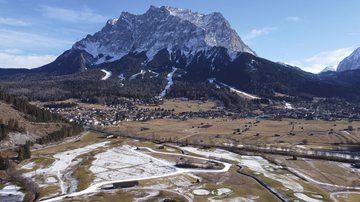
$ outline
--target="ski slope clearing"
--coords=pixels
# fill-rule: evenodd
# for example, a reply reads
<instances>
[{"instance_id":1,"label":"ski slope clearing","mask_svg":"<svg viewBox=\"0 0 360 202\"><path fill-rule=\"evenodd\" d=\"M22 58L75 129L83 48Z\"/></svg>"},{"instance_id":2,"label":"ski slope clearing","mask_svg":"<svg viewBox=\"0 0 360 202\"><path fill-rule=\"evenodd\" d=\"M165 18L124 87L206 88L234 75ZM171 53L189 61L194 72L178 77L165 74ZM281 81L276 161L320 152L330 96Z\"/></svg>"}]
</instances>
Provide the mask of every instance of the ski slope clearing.
<instances>
[{"instance_id":1,"label":"ski slope clearing","mask_svg":"<svg viewBox=\"0 0 360 202\"><path fill-rule=\"evenodd\" d=\"M102 72L105 73L105 76L100 79L102 80L106 80L112 76L112 72L108 71L104 69L101 69Z\"/></svg>"},{"instance_id":2,"label":"ski slope clearing","mask_svg":"<svg viewBox=\"0 0 360 202\"><path fill-rule=\"evenodd\" d=\"M168 80L167 84L164 89L160 94L159 96L162 97L166 96L166 95L168 92L170 88L173 84L173 76L177 69L178 68L173 67L171 72L167 75L167 82Z\"/></svg>"},{"instance_id":3,"label":"ski slope clearing","mask_svg":"<svg viewBox=\"0 0 360 202\"><path fill-rule=\"evenodd\" d=\"M233 92L239 95L240 96L241 96L248 99L260 99L260 98L254 95L252 95L248 93L238 90L235 88L224 83L217 81L215 80L217 79L214 79L210 82L213 83L214 83L214 81L225 87L229 88L231 92Z\"/></svg>"},{"instance_id":4,"label":"ski slope clearing","mask_svg":"<svg viewBox=\"0 0 360 202\"><path fill-rule=\"evenodd\" d=\"M146 72L145 70L141 70L140 72L135 74L131 76L130 76L129 80L133 80L134 79L140 75L144 76Z\"/></svg>"}]
</instances>

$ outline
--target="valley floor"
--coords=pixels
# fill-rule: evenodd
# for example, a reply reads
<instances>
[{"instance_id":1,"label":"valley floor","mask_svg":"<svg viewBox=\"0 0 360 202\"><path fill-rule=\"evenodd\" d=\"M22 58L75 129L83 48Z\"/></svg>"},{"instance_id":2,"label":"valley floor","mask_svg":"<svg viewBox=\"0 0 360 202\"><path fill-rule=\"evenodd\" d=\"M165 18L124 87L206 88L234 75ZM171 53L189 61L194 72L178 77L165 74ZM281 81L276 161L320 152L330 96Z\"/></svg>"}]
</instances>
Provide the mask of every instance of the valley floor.
<instances>
[{"instance_id":1,"label":"valley floor","mask_svg":"<svg viewBox=\"0 0 360 202\"><path fill-rule=\"evenodd\" d=\"M256 156L252 155L241 155L224 150L213 148L201 149L189 146L165 145L125 138L105 138L106 135L89 131L78 140L34 150L32 159L26 161L19 165L25 176L30 177L40 185L40 201L113 201L121 198L122 201L157 201L165 199L172 199L176 201L284 201L293 200L319 202L324 201L357 201L360 196L360 171L352 168L349 164L299 158L295 160L290 160L283 156L269 155ZM180 162L181 162L190 168L176 166Z\"/></svg>"}]
</instances>

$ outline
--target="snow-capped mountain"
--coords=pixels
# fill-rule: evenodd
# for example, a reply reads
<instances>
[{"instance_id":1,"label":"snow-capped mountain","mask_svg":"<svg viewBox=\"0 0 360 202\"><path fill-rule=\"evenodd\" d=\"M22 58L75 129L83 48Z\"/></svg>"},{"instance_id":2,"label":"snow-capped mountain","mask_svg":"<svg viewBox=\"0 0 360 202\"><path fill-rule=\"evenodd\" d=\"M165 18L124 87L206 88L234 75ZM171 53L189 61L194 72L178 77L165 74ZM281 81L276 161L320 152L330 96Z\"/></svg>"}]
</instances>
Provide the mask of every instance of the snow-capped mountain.
<instances>
[{"instance_id":1,"label":"snow-capped mountain","mask_svg":"<svg viewBox=\"0 0 360 202\"><path fill-rule=\"evenodd\" d=\"M351 70L360 69L360 48L358 48L351 54L340 62L338 66L337 71L342 72L340 71L344 71Z\"/></svg>"},{"instance_id":2,"label":"snow-capped mountain","mask_svg":"<svg viewBox=\"0 0 360 202\"><path fill-rule=\"evenodd\" d=\"M328 66L324 68L320 73L330 72L334 72L337 70L332 66Z\"/></svg>"},{"instance_id":3,"label":"snow-capped mountain","mask_svg":"<svg viewBox=\"0 0 360 202\"><path fill-rule=\"evenodd\" d=\"M260 98L273 97L279 94L306 97L340 97L353 98L360 94L357 82L360 74L360 70L352 72L336 72L332 74L325 73L317 75L302 71L300 68L281 63L276 63L259 57L246 45L232 28L227 20L219 13L201 14L187 10L162 6L158 7L152 6L147 12L141 15L136 15L125 12L117 19L109 20L102 30L79 41L57 58L54 62L35 69L11 71L4 69L0 69L0 78L17 79L26 85L22 79L31 74L28 81L48 79L43 85L53 85L53 92L73 92L83 95L93 96L103 93L114 95L144 97L150 96L189 97L199 99L201 95L205 94L228 101L234 99L226 93L234 92L238 95L249 98ZM354 61L358 61L358 54L353 53Z\"/></svg>"},{"instance_id":4,"label":"snow-capped mountain","mask_svg":"<svg viewBox=\"0 0 360 202\"><path fill-rule=\"evenodd\" d=\"M228 53L231 57L235 56L239 52L247 52L255 55L255 52L248 47L231 27L229 23L220 13L202 14L188 10L169 7L165 6L159 7L151 6L147 12L141 15L135 15L124 11L118 19L113 19L108 21L103 29L93 35L89 35L85 38L75 43L72 48L73 51L84 51L88 53L93 57L91 64L99 64L114 61L119 59L130 52L141 52L145 51L149 61L162 49L167 49L170 54L181 51L181 56L185 56L189 61L198 51L205 51L215 47L223 47L227 49Z\"/></svg>"}]
</instances>

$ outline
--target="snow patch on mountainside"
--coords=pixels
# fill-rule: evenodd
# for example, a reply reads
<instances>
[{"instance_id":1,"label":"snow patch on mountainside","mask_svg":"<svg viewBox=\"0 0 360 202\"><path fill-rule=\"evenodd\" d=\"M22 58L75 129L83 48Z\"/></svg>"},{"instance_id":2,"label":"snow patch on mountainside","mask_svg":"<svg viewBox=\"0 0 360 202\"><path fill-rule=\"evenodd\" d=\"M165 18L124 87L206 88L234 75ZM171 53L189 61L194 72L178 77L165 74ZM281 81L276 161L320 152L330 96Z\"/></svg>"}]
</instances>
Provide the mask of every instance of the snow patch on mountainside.
<instances>
[{"instance_id":1,"label":"snow patch on mountainside","mask_svg":"<svg viewBox=\"0 0 360 202\"><path fill-rule=\"evenodd\" d=\"M168 92L170 88L173 84L173 76L177 69L178 68L173 67L171 72L167 75L167 80L168 82L166 86L165 85L165 89L161 92L159 96L162 97L164 97Z\"/></svg>"},{"instance_id":2,"label":"snow patch on mountainside","mask_svg":"<svg viewBox=\"0 0 360 202\"><path fill-rule=\"evenodd\" d=\"M151 78L160 76L158 75L160 74L151 70L148 70L148 72L153 74L154 75L149 77Z\"/></svg>"},{"instance_id":3,"label":"snow patch on mountainside","mask_svg":"<svg viewBox=\"0 0 360 202\"><path fill-rule=\"evenodd\" d=\"M360 69L360 48L357 48L356 50L347 57L340 62L337 68L337 71L344 71L351 70Z\"/></svg>"},{"instance_id":4,"label":"snow patch on mountainside","mask_svg":"<svg viewBox=\"0 0 360 202\"><path fill-rule=\"evenodd\" d=\"M132 80L136 78L137 76L142 75L144 76L146 72L145 70L141 70L140 72L135 74L131 76L130 76L129 80Z\"/></svg>"},{"instance_id":5,"label":"snow patch on mountainside","mask_svg":"<svg viewBox=\"0 0 360 202\"><path fill-rule=\"evenodd\" d=\"M108 71L104 69L101 69L102 72L105 73L105 76L100 79L102 80L106 80L112 76L112 72Z\"/></svg>"},{"instance_id":6,"label":"snow patch on mountainside","mask_svg":"<svg viewBox=\"0 0 360 202\"><path fill-rule=\"evenodd\" d=\"M217 79L213 78L210 78L208 79L209 83L214 84L217 89L218 89L222 88L214 81Z\"/></svg>"},{"instance_id":7,"label":"snow patch on mountainside","mask_svg":"<svg viewBox=\"0 0 360 202\"><path fill-rule=\"evenodd\" d=\"M122 81L126 79L123 73L119 74L121 75L118 75L119 80Z\"/></svg>"},{"instance_id":8,"label":"snow patch on mountainside","mask_svg":"<svg viewBox=\"0 0 360 202\"><path fill-rule=\"evenodd\" d=\"M246 98L249 99L260 99L260 98L254 95L252 95L248 93L238 90L235 88L224 83L220 82L215 79L212 81L215 81L225 87L229 88L231 92L234 92L241 96Z\"/></svg>"},{"instance_id":9,"label":"snow patch on mountainside","mask_svg":"<svg viewBox=\"0 0 360 202\"><path fill-rule=\"evenodd\" d=\"M291 104L286 102L284 108L287 109L293 109L292 105Z\"/></svg>"}]
</instances>

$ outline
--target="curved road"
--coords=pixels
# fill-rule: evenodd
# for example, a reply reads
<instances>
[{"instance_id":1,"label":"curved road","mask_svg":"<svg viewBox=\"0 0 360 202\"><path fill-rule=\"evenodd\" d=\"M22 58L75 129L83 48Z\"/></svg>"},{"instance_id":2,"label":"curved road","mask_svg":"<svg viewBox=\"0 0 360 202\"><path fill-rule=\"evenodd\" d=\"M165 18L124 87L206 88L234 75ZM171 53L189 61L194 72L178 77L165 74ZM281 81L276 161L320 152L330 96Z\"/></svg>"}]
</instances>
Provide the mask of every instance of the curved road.
<instances>
[{"instance_id":1,"label":"curved road","mask_svg":"<svg viewBox=\"0 0 360 202\"><path fill-rule=\"evenodd\" d=\"M178 168L170 164L167 161L160 159L139 151L133 148L133 152L150 158L163 164L174 168L175 172L155 176L145 177L135 179L131 179L131 181L137 181L154 179L167 177L185 173L215 173L228 172L232 164L216 160L212 161L223 164L225 168L218 170L192 169L188 169ZM59 196L49 199L41 200L45 202L59 201L67 197L74 197L94 193L100 191L102 186L106 185L110 185L114 183L127 182L127 178L122 180L118 180L101 182L93 185L82 191L76 192L69 194ZM183 154L164 152L156 151L150 148L146 147L139 147L139 149L146 150L151 153L158 154L172 155L175 156L190 157L196 159L205 160L209 160L208 158L189 155ZM360 189L359 187L346 187L337 185L333 185L317 181L301 173L296 170L292 170L292 172L295 172L311 182L327 186L332 186L338 188L350 188L355 190ZM171 190L163 189L139 188L126 188L129 189L139 189L150 190L169 191L175 194L180 195L187 199L189 202L193 202L193 199L183 194ZM335 195L343 193L360 193L358 192L335 192L330 195L333 200L337 202ZM286 201L286 199L277 196L281 201Z\"/></svg>"},{"instance_id":2,"label":"curved road","mask_svg":"<svg viewBox=\"0 0 360 202\"><path fill-rule=\"evenodd\" d=\"M176 171L171 173L168 173L161 175L146 177L131 179L131 181L138 181L145 180L154 179L172 176L185 173L217 173L226 172L230 169L231 165L231 164L219 161L213 161L220 163L224 165L224 168L220 170L215 170L193 169L186 169L178 168L170 164L166 161L159 159L138 151L134 148L133 151L140 155L143 155L151 158L155 161L157 161L169 166L173 167ZM86 189L81 191L63 195L48 199L42 200L40 201L46 202L59 201L65 198L70 197L74 197L83 195L93 193L100 191L102 186L109 185L116 183L125 182L130 181L126 179L122 179L124 180L118 180L101 182L96 184L92 185ZM150 148L146 147L141 147L138 149L142 149L147 150L152 153L171 155L187 157L189 157L202 160L208 160L208 158L194 156L182 154L163 152L156 151Z\"/></svg>"}]
</instances>

